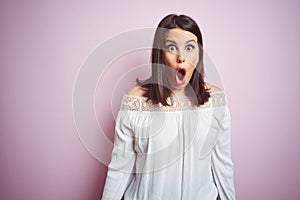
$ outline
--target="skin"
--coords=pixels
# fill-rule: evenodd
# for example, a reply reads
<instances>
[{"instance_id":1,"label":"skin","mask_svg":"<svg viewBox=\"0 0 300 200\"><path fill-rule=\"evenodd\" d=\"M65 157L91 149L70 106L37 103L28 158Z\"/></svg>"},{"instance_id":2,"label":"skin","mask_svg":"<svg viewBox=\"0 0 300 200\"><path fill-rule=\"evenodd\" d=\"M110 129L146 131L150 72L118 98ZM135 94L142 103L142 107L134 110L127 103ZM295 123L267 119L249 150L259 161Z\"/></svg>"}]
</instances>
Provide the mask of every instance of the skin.
<instances>
[{"instance_id":1,"label":"skin","mask_svg":"<svg viewBox=\"0 0 300 200\"><path fill-rule=\"evenodd\" d=\"M171 89L175 95L181 95L179 96L185 95L184 88L186 87L190 80L194 71L199 60L199 49L197 43L198 41L196 36L192 33L188 31L183 30L179 28L173 28L168 31L165 36L165 48L163 51L163 58L164 62L171 70L168 71L167 77L166 77L171 84ZM176 70L179 68L185 68L186 72L184 79L184 83L181 85L176 84Z\"/></svg>"}]
</instances>

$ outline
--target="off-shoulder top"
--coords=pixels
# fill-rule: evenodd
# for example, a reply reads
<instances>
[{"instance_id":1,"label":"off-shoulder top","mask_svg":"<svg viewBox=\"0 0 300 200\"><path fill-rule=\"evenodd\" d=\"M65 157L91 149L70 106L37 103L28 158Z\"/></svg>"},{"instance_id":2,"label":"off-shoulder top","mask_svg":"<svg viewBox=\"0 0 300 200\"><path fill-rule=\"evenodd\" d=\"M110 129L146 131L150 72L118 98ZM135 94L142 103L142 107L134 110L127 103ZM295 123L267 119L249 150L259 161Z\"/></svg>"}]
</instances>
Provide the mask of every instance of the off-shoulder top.
<instances>
[{"instance_id":1,"label":"off-shoulder top","mask_svg":"<svg viewBox=\"0 0 300 200\"><path fill-rule=\"evenodd\" d=\"M233 172L233 163L231 157L231 121L229 108L226 102L226 97L224 91L211 92L211 96L207 102L200 106L193 106L188 97L168 97L169 106L163 106L159 104L153 104L145 98L125 94L116 120L114 143L111 161L108 167L107 177L102 198L104 200L118 200L122 197L126 200L215 200L218 195L221 200L235 200L235 194Z\"/></svg>"}]
</instances>

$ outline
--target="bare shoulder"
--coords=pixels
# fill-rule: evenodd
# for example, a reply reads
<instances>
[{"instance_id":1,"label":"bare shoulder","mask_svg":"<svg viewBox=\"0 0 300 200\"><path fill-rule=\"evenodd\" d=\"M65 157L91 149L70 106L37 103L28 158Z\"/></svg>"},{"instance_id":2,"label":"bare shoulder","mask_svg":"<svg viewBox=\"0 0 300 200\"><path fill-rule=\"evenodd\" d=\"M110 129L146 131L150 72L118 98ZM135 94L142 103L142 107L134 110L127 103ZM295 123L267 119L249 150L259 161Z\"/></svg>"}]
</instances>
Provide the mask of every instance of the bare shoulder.
<instances>
[{"instance_id":1,"label":"bare shoulder","mask_svg":"<svg viewBox=\"0 0 300 200\"><path fill-rule=\"evenodd\" d=\"M141 86L136 86L134 87L133 87L129 90L128 90L127 94L130 95L134 96L143 97L143 95L145 91Z\"/></svg>"},{"instance_id":2,"label":"bare shoulder","mask_svg":"<svg viewBox=\"0 0 300 200\"><path fill-rule=\"evenodd\" d=\"M205 88L210 89L210 92L215 92L224 91L222 89L216 86L206 82L205 84Z\"/></svg>"}]
</instances>

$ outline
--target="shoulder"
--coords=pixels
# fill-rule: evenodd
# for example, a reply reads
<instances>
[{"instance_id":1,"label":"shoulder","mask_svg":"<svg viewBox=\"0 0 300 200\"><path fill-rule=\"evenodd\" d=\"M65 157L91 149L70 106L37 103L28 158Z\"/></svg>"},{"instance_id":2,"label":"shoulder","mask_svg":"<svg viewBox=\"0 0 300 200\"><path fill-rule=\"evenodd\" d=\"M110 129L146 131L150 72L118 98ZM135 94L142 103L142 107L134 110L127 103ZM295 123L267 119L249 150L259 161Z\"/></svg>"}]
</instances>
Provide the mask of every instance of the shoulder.
<instances>
[{"instance_id":1,"label":"shoulder","mask_svg":"<svg viewBox=\"0 0 300 200\"><path fill-rule=\"evenodd\" d=\"M135 86L128 90L126 93L123 97L121 104L121 110L130 111L141 111L142 105L140 101L142 99L143 101L146 99L142 98L145 91L145 89L140 86Z\"/></svg>"},{"instance_id":2,"label":"shoulder","mask_svg":"<svg viewBox=\"0 0 300 200\"><path fill-rule=\"evenodd\" d=\"M211 102L213 107L218 107L226 105L227 103L226 95L223 89L214 85L207 83L205 83L205 88L210 89L209 91L211 96L210 95Z\"/></svg>"},{"instance_id":3,"label":"shoulder","mask_svg":"<svg viewBox=\"0 0 300 200\"><path fill-rule=\"evenodd\" d=\"M143 97L145 91L144 88L143 88L140 86L137 86L133 87L127 91L127 94L133 96Z\"/></svg>"},{"instance_id":4,"label":"shoulder","mask_svg":"<svg viewBox=\"0 0 300 200\"><path fill-rule=\"evenodd\" d=\"M205 88L208 89L210 89L210 92L215 92L224 91L222 89L216 86L206 82L205 84Z\"/></svg>"}]
</instances>

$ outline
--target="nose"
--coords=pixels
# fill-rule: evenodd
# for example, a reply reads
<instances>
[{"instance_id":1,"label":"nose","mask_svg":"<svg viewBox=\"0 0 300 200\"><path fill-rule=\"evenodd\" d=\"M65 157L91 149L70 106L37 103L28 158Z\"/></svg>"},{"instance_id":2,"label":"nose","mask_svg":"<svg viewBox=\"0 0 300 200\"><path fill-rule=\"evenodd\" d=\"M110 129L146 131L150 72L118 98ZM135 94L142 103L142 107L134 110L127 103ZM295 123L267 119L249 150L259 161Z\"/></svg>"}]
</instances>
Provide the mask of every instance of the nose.
<instances>
[{"instance_id":1,"label":"nose","mask_svg":"<svg viewBox=\"0 0 300 200\"><path fill-rule=\"evenodd\" d=\"M178 55L178 59L177 57L178 63L182 63L186 61L185 60L184 56L180 55Z\"/></svg>"}]
</instances>

